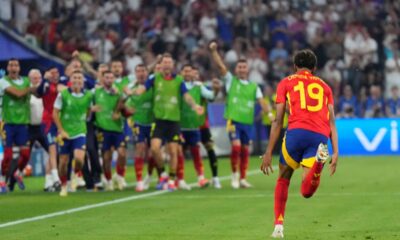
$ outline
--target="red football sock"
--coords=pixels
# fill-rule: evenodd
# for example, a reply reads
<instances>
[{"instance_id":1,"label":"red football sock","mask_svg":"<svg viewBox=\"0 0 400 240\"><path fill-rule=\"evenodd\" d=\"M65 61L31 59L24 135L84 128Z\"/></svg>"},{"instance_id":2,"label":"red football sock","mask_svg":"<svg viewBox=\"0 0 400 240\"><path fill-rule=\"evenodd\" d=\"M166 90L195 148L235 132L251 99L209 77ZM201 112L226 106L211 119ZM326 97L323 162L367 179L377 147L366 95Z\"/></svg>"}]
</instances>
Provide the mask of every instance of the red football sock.
<instances>
[{"instance_id":1,"label":"red football sock","mask_svg":"<svg viewBox=\"0 0 400 240\"><path fill-rule=\"evenodd\" d=\"M314 194L318 187L320 182L320 175L323 169L324 164L316 161L315 162L303 181L301 187L301 192L304 198L309 198Z\"/></svg>"},{"instance_id":2,"label":"red football sock","mask_svg":"<svg viewBox=\"0 0 400 240\"><path fill-rule=\"evenodd\" d=\"M63 175L58 176L60 177L60 179L62 186L68 185L67 184L67 176Z\"/></svg>"},{"instance_id":3,"label":"red football sock","mask_svg":"<svg viewBox=\"0 0 400 240\"><path fill-rule=\"evenodd\" d=\"M194 165L196 171L198 176L200 176L204 175L204 169L200 153L200 146L196 145L198 146L191 147L191 152L193 157Z\"/></svg>"},{"instance_id":4,"label":"red football sock","mask_svg":"<svg viewBox=\"0 0 400 240\"><path fill-rule=\"evenodd\" d=\"M240 170L240 179L244 179L246 178L246 174L249 162L249 150L248 146L246 146L241 148L241 153Z\"/></svg>"},{"instance_id":5,"label":"red football sock","mask_svg":"<svg viewBox=\"0 0 400 240\"><path fill-rule=\"evenodd\" d=\"M142 175L144 163L144 159L140 157L135 157L135 161L134 164L136 176L137 181L142 181Z\"/></svg>"},{"instance_id":6,"label":"red football sock","mask_svg":"<svg viewBox=\"0 0 400 240\"><path fill-rule=\"evenodd\" d=\"M241 147L239 146L232 146L231 155L230 157L231 161L231 166L232 172L237 172L238 170L238 165L240 158L241 151Z\"/></svg>"},{"instance_id":7,"label":"red football sock","mask_svg":"<svg viewBox=\"0 0 400 240\"><path fill-rule=\"evenodd\" d=\"M112 179L112 174L110 170L104 170L104 173L105 177L108 181Z\"/></svg>"},{"instance_id":8,"label":"red football sock","mask_svg":"<svg viewBox=\"0 0 400 240\"><path fill-rule=\"evenodd\" d=\"M125 176L125 167L123 166L119 166L121 165L117 164L116 169L117 174L123 177Z\"/></svg>"},{"instance_id":9,"label":"red football sock","mask_svg":"<svg viewBox=\"0 0 400 240\"><path fill-rule=\"evenodd\" d=\"M288 190L290 182L290 180L282 178L278 178L275 190L275 200L274 204L275 218L275 225L278 224L283 224L285 211L286 204L288 196Z\"/></svg>"},{"instance_id":10,"label":"red football sock","mask_svg":"<svg viewBox=\"0 0 400 240\"><path fill-rule=\"evenodd\" d=\"M4 156L1 167L2 173L2 175L6 177L7 176L9 167L12 160L13 154L12 148L10 147L6 147L4 150Z\"/></svg>"},{"instance_id":11,"label":"red football sock","mask_svg":"<svg viewBox=\"0 0 400 240\"><path fill-rule=\"evenodd\" d=\"M148 160L148 175L152 175L153 171L156 166L155 159L153 157L149 157Z\"/></svg>"},{"instance_id":12,"label":"red football sock","mask_svg":"<svg viewBox=\"0 0 400 240\"><path fill-rule=\"evenodd\" d=\"M21 148L20 151L20 157L18 163L18 169L22 172L27 165L30 159L30 149L28 148Z\"/></svg>"},{"instance_id":13,"label":"red football sock","mask_svg":"<svg viewBox=\"0 0 400 240\"><path fill-rule=\"evenodd\" d=\"M184 166L185 160L183 155L179 154L178 155L177 173L177 179L179 180L183 180L184 178Z\"/></svg>"}]
</instances>

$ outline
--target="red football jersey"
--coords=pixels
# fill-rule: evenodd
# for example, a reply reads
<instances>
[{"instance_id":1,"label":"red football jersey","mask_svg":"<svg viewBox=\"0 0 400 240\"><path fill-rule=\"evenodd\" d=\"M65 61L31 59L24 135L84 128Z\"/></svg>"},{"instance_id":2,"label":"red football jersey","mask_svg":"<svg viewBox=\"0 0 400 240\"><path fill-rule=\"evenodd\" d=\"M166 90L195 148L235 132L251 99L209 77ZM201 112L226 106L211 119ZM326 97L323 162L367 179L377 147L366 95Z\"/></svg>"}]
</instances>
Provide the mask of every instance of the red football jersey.
<instances>
[{"instance_id":1,"label":"red football jersey","mask_svg":"<svg viewBox=\"0 0 400 240\"><path fill-rule=\"evenodd\" d=\"M315 76L314 77L310 71L300 71L295 74L289 76L285 78L278 84L277 91L276 103L288 103L290 115L288 121L288 129L295 129L297 128L304 129L319 133L329 137L331 129L330 130L328 104L334 104L334 102L331 88L322 80Z\"/></svg>"}]
</instances>

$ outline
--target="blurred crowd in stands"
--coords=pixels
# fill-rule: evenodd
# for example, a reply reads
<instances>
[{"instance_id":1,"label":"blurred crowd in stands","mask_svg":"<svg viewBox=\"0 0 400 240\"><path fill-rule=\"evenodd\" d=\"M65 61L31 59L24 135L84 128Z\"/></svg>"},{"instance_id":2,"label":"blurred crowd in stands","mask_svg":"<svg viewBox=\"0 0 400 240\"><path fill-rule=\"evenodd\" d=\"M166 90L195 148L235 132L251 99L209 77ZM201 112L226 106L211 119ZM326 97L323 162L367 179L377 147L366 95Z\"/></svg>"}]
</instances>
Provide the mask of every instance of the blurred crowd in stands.
<instances>
[{"instance_id":1,"label":"blurred crowd in stands","mask_svg":"<svg viewBox=\"0 0 400 240\"><path fill-rule=\"evenodd\" d=\"M257 83L268 91L275 88L280 79L293 72L291 57L296 50L309 47L316 53L319 62L316 73L332 86L335 96L338 116L343 118L362 117L400 117L399 87L400 83L400 25L400 1L392 0L241 0L63 0L0 0L0 20L12 30L22 36L33 45L61 58L68 61L75 50L79 50L81 59L96 67L102 63L108 63L112 59L120 59L124 60L126 75L132 74L136 65L142 63L148 64L154 60L159 53L170 52L177 61L177 69L189 62L198 67L206 80L214 77L207 47L210 40L217 40L222 47L221 51L228 66L233 67L238 59L247 58L250 68L250 80Z\"/></svg>"}]
</instances>

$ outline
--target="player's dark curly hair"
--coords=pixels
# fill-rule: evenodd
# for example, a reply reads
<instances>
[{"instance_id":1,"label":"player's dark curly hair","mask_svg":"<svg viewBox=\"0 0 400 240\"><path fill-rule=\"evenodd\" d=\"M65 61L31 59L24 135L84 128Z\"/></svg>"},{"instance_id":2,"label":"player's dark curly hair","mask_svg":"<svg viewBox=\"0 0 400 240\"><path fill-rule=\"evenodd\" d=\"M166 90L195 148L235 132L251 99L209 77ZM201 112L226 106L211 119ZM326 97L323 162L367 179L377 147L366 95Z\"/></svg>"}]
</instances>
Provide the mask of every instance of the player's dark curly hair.
<instances>
[{"instance_id":1,"label":"player's dark curly hair","mask_svg":"<svg viewBox=\"0 0 400 240\"><path fill-rule=\"evenodd\" d=\"M306 68L312 71L314 70L317 65L317 58L313 51L309 49L305 49L296 52L293 59L294 63L297 68Z\"/></svg>"}]
</instances>

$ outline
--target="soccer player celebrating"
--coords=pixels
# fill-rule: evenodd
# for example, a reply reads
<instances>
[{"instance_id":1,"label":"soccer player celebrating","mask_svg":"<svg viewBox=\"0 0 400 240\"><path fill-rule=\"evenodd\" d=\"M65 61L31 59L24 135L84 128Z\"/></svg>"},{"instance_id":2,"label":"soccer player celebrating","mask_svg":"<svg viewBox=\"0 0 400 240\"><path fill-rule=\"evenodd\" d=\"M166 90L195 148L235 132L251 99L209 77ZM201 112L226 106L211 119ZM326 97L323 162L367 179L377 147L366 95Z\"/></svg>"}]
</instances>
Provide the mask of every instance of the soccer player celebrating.
<instances>
[{"instance_id":1,"label":"soccer player celebrating","mask_svg":"<svg viewBox=\"0 0 400 240\"><path fill-rule=\"evenodd\" d=\"M81 171L84 163L86 144L86 120L88 113L91 109L93 94L89 91L84 91L84 78L83 73L79 71L74 71L70 77L71 87L60 92L54 104L53 118L58 130L59 136L57 137L62 139L60 150L60 161L59 172L62 186L61 187L60 196L64 197L68 195L67 186L68 163L71 155L72 155L75 161L75 173ZM71 180L71 189L76 191L77 183L77 175L73 174ZM94 107L92 111L96 110Z\"/></svg>"},{"instance_id":2,"label":"soccer player celebrating","mask_svg":"<svg viewBox=\"0 0 400 240\"><path fill-rule=\"evenodd\" d=\"M143 182L142 174L145 160L147 157L149 168L152 168L154 164L154 160L149 153L151 125L153 122L153 90L151 89L140 95L134 95L130 96L126 103L128 108L132 107L135 112L131 117L131 120L133 124L133 128L135 144L135 156L134 163L137 182L136 187L137 193L149 189L150 179L149 175ZM140 86L144 87L146 81L148 77L148 72L146 66L142 64L140 64L135 67L135 74L137 82L134 84L132 83L128 85L128 89L134 90Z\"/></svg>"},{"instance_id":3,"label":"soccer player celebrating","mask_svg":"<svg viewBox=\"0 0 400 240\"><path fill-rule=\"evenodd\" d=\"M171 191L176 190L175 180L177 167L177 159L180 137L180 133L181 107L181 97L194 110L200 115L203 113L204 109L196 103L189 93L183 81L182 76L173 74L174 66L174 61L170 54L164 54L161 60L162 71L151 77L147 80L145 86L140 86L133 91L126 88L127 95L135 94L139 95L153 88L153 111L155 119L151 142L151 152L157 163L158 172L164 172L164 167L161 149L162 142L163 140L167 142L168 151L171 157L170 161L169 178L166 176L161 176L157 189L163 189L167 188Z\"/></svg>"},{"instance_id":4,"label":"soccer player celebrating","mask_svg":"<svg viewBox=\"0 0 400 240\"><path fill-rule=\"evenodd\" d=\"M331 175L335 174L338 157L338 137L335 122L333 96L330 87L322 80L311 73L316 70L317 59L314 53L310 50L301 50L294 55L294 65L296 73L285 78L280 82L277 88L276 106L277 116L272 125L269 143L263 158L261 169L267 176L272 170L272 152L279 136L283 124L286 107L287 102L290 111L288 129L282 144L281 156L279 166L279 175L275 190L275 227L272 237L277 238L283 238L283 224L290 180L294 170L301 166L303 167L303 179L301 187L301 192L304 197L308 198L312 196L318 188L320 180L320 176L325 163L329 157L327 146L329 136L332 144L333 151L330 169Z\"/></svg>"},{"instance_id":5,"label":"soccer player celebrating","mask_svg":"<svg viewBox=\"0 0 400 240\"><path fill-rule=\"evenodd\" d=\"M198 186L202 188L208 186L209 182L204 176L204 169L200 152L200 133L199 128L201 124L201 116L198 116L196 112L186 103L184 102L181 109L181 122L182 134L184 141L183 146L184 148L189 147L192 155L195 168L198 178ZM181 73L184 79L185 85L189 93L197 104L201 103L202 98L209 100L213 100L215 96L214 92L205 87L201 82L197 82L193 81L193 76L192 67L189 63L183 66ZM178 179L178 188L188 189L183 179ZM184 161L178 161L178 173L184 171L183 168Z\"/></svg>"},{"instance_id":6,"label":"soccer player celebrating","mask_svg":"<svg viewBox=\"0 0 400 240\"><path fill-rule=\"evenodd\" d=\"M103 72L104 79L103 86L95 89L94 97L95 107L99 109L95 114L95 122L98 132L98 136L99 142L102 147L103 165L104 173L107 180L106 190L113 190L113 182L111 181L112 175L111 171L112 165L112 150L114 149L118 152L117 169L125 168L126 150L126 145L123 130L123 121L119 109L122 103L122 94L116 89L113 86L115 79L114 74L110 71ZM117 173L114 177L114 181L115 181L119 190L123 190L124 186L123 176Z\"/></svg>"},{"instance_id":7,"label":"soccer player celebrating","mask_svg":"<svg viewBox=\"0 0 400 240\"><path fill-rule=\"evenodd\" d=\"M222 187L219 180L218 175L218 160L215 152L214 145L211 132L208 118L207 107L209 100L202 98L202 105L205 109L205 113L200 116L200 135L202 144L206 150L208 155L209 161L210 166L212 174L212 179L211 184L214 188L219 189ZM221 87L218 79L213 79L213 86L214 94L216 97ZM198 68L192 66L192 70L194 81L201 81L200 74Z\"/></svg>"},{"instance_id":8,"label":"soccer player celebrating","mask_svg":"<svg viewBox=\"0 0 400 240\"><path fill-rule=\"evenodd\" d=\"M48 146L49 159L46 165L46 169L45 184L44 190L47 191L54 189L59 191L61 186L57 166L57 147L56 142L57 132L57 128L53 120L52 116L54 108L54 103L57 97L58 93L61 88L65 88L65 85L60 84L59 81L60 75L58 69L55 67L50 67L46 72L43 80L36 91L36 95L42 99L43 104L42 127L42 133L45 137L46 143Z\"/></svg>"},{"instance_id":9,"label":"soccer player celebrating","mask_svg":"<svg viewBox=\"0 0 400 240\"><path fill-rule=\"evenodd\" d=\"M29 137L28 126L30 122L30 93L30 82L28 78L20 76L20 66L19 61L15 59L12 59L8 61L7 69L8 75L3 78L6 83L2 83L5 94L3 98L3 119L5 124L4 128L6 137L5 141L4 158L2 165L3 176L9 179L9 190L13 192L16 181L21 190L25 189L22 177L23 170L27 164L30 158ZM16 94L15 88L22 94ZM11 85L14 89L8 89Z\"/></svg>"},{"instance_id":10,"label":"soccer player celebrating","mask_svg":"<svg viewBox=\"0 0 400 240\"><path fill-rule=\"evenodd\" d=\"M227 98L225 112L225 117L227 120L227 128L232 147L231 157L232 177L231 185L234 189L251 187L251 185L246 179L246 175L249 159L249 146L252 136L254 120L254 112L256 101L260 104L264 112L269 112L269 108L264 99L261 89L255 83L248 81L249 68L246 60L239 60L236 65L235 70L235 76L228 71L218 52L216 42L212 42L209 47L211 52L212 57L223 76L227 93ZM238 164L240 161L240 179L239 181Z\"/></svg>"}]
</instances>

